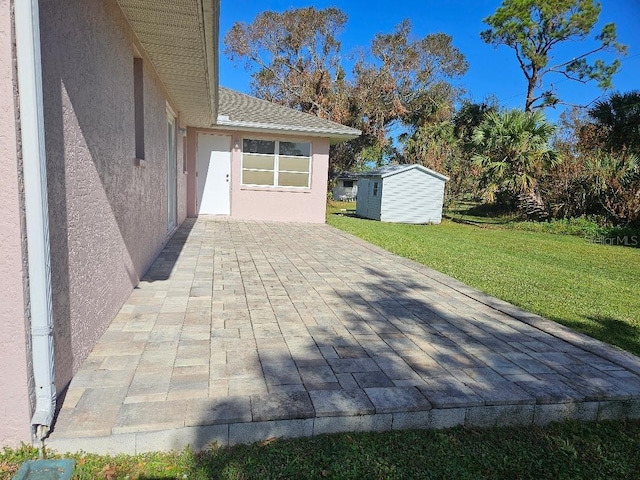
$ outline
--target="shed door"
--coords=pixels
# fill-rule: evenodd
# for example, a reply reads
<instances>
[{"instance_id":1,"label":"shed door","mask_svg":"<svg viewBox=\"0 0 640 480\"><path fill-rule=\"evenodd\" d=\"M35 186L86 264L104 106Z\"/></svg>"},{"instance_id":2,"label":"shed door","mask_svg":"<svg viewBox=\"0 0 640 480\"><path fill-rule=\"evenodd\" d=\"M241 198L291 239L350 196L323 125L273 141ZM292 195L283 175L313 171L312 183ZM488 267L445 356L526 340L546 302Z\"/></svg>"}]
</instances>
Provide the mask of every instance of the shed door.
<instances>
[{"instance_id":1,"label":"shed door","mask_svg":"<svg viewBox=\"0 0 640 480\"><path fill-rule=\"evenodd\" d=\"M199 134L197 146L197 174L198 214L230 215L230 196L231 154L231 137L226 135Z\"/></svg>"},{"instance_id":2,"label":"shed door","mask_svg":"<svg viewBox=\"0 0 640 480\"><path fill-rule=\"evenodd\" d=\"M367 217L368 201L368 191L369 179L365 177L361 177L358 181L358 188L356 206L356 214L361 217Z\"/></svg>"},{"instance_id":3,"label":"shed door","mask_svg":"<svg viewBox=\"0 0 640 480\"><path fill-rule=\"evenodd\" d=\"M369 184L369 200L367 204L367 217L372 219L381 220L381 208L382 200L381 202L382 190L382 179L379 177L375 177L370 179Z\"/></svg>"}]
</instances>

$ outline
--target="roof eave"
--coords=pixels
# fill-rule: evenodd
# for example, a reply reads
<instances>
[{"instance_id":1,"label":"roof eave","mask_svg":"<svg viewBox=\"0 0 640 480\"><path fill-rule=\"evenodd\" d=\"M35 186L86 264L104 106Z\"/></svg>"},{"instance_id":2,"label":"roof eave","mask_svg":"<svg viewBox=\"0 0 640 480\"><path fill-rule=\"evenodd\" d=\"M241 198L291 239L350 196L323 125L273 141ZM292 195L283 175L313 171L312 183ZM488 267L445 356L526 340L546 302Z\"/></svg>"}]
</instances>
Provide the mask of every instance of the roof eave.
<instances>
[{"instance_id":1,"label":"roof eave","mask_svg":"<svg viewBox=\"0 0 640 480\"><path fill-rule=\"evenodd\" d=\"M405 172L414 168L416 168L424 173L429 174L439 179L447 182L450 178L446 176L435 171L419 165L417 166L412 166L407 168L401 169L394 171L385 173L380 175L383 178L389 177L398 174Z\"/></svg>"},{"instance_id":2,"label":"roof eave","mask_svg":"<svg viewBox=\"0 0 640 480\"><path fill-rule=\"evenodd\" d=\"M365 177L366 176L385 178L405 172L412 169L417 169L423 172L431 175L441 180L445 181L449 181L451 179L449 177L421 165L408 165L407 167L383 173L379 172L363 172L357 175Z\"/></svg>"},{"instance_id":3,"label":"roof eave","mask_svg":"<svg viewBox=\"0 0 640 480\"><path fill-rule=\"evenodd\" d=\"M331 144L339 143L357 138L361 135L361 131L354 129L339 131L328 128L308 127L285 125L250 122L237 121L218 118L216 123L213 129L232 129L240 131L253 132L271 134L279 134L286 133L296 135L329 138Z\"/></svg>"},{"instance_id":4,"label":"roof eave","mask_svg":"<svg viewBox=\"0 0 640 480\"><path fill-rule=\"evenodd\" d=\"M157 77L164 95L172 108L180 116L181 125L208 128L214 125L217 118L218 106L218 64L219 0L173 0L169 2L158 2L154 0L116 0L129 27L135 54L140 55ZM187 59L183 65L181 59Z\"/></svg>"},{"instance_id":5,"label":"roof eave","mask_svg":"<svg viewBox=\"0 0 640 480\"><path fill-rule=\"evenodd\" d=\"M334 135L329 137L330 139L330 144L333 145L358 138L361 134L354 135L348 134L343 134L339 135Z\"/></svg>"},{"instance_id":6,"label":"roof eave","mask_svg":"<svg viewBox=\"0 0 640 480\"><path fill-rule=\"evenodd\" d=\"M218 35L219 29L219 1L213 0L202 0L205 41L205 48L206 52L205 59L207 63L208 82L209 90L210 107L211 111L210 124L215 125L218 115L218 96L219 81L218 77L219 69L218 55L219 43ZM207 48L210 44L211 49Z\"/></svg>"}]
</instances>

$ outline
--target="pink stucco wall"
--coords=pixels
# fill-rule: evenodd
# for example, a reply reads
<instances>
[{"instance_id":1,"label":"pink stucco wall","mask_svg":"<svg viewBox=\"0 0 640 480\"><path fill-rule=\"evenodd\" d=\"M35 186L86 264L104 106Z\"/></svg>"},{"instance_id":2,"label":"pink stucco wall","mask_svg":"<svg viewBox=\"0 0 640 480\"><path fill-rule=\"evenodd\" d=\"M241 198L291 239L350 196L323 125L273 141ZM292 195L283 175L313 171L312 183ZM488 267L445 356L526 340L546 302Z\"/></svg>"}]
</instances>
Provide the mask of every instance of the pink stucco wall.
<instances>
[{"instance_id":1,"label":"pink stucco wall","mask_svg":"<svg viewBox=\"0 0 640 480\"><path fill-rule=\"evenodd\" d=\"M2 250L0 257L0 416L0 446L17 446L22 441L28 442L30 438L30 407L28 386L30 356L27 351L25 326L24 269L22 254L23 237L21 226L21 186L18 174L19 168L17 149L16 112L17 100L14 96L13 85L15 74L12 49L12 29L10 4L9 0L0 0L0 203L2 210L0 217L0 243Z\"/></svg>"},{"instance_id":2,"label":"pink stucco wall","mask_svg":"<svg viewBox=\"0 0 640 480\"><path fill-rule=\"evenodd\" d=\"M241 147L243 138L254 138L304 141L312 144L312 157L311 187L307 189L295 189L241 186L241 171L242 152L240 148L232 148L231 189L231 217L245 220L325 223L329 152L329 139L325 138L284 135L279 136L223 130L205 130L189 129L189 170L195 171L196 161L196 140L198 132L232 136L232 145L238 143ZM190 216L195 216L195 175L189 175L190 179L187 196Z\"/></svg>"},{"instance_id":3,"label":"pink stucco wall","mask_svg":"<svg viewBox=\"0 0 640 480\"><path fill-rule=\"evenodd\" d=\"M166 96L160 81L146 62L144 70L145 166L137 166L135 160L133 63L135 39L115 0L96 1L74 0L48 0L40 2L46 141L48 169L56 359L56 383L59 390L66 385L137 283L167 241ZM186 191L185 177L178 166L178 193ZM179 223L186 217L186 201L179 201ZM182 164L182 142L178 141L178 164Z\"/></svg>"},{"instance_id":4,"label":"pink stucco wall","mask_svg":"<svg viewBox=\"0 0 640 480\"><path fill-rule=\"evenodd\" d=\"M178 226L187 218L187 179L188 173L186 169L186 144L187 140L186 133L186 128L183 127L178 129L176 138L177 150L177 204Z\"/></svg>"},{"instance_id":5,"label":"pink stucco wall","mask_svg":"<svg viewBox=\"0 0 640 480\"><path fill-rule=\"evenodd\" d=\"M191 218L197 217L197 203L196 199L197 195L196 188L197 181L196 174L197 148L197 139L198 129L191 128L187 128L186 145L187 164L186 183L186 208L187 216Z\"/></svg>"}]
</instances>

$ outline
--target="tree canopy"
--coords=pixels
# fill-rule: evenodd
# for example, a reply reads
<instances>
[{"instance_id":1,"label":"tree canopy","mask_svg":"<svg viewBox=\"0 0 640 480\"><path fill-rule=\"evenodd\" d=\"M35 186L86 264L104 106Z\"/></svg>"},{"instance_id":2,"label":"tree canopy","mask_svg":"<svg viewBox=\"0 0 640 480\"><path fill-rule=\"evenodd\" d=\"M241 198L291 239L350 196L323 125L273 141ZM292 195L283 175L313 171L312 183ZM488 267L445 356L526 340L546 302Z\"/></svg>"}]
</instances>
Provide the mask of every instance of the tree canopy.
<instances>
[{"instance_id":1,"label":"tree canopy","mask_svg":"<svg viewBox=\"0 0 640 480\"><path fill-rule=\"evenodd\" d=\"M338 8L329 8L318 10L313 7L288 10L282 13L267 11L260 13L251 24L236 22L225 37L225 52L233 61L244 61L246 69L252 72L252 91L258 97L340 122L345 112L338 111L342 100L334 96L344 78L341 62L341 44L337 37L347 21L347 15Z\"/></svg>"},{"instance_id":2,"label":"tree canopy","mask_svg":"<svg viewBox=\"0 0 640 480\"><path fill-rule=\"evenodd\" d=\"M390 143L388 136L390 127L397 123L416 127L445 112L449 117L453 110L453 101L460 91L452 82L465 73L468 67L465 57L453 44L452 36L441 33L429 34L420 38L414 38L410 21L405 20L395 27L393 32L376 34L368 47L357 54L350 54L354 61L347 65L338 37L347 20L346 14L337 8L317 9L310 7L277 12L263 12L250 24L236 22L225 38L225 52L232 60L243 61L252 78L251 90L257 96L360 129L363 133L360 138L332 147L331 162L333 171L352 169L362 158L362 154L388 155Z\"/></svg>"},{"instance_id":3,"label":"tree canopy","mask_svg":"<svg viewBox=\"0 0 640 480\"><path fill-rule=\"evenodd\" d=\"M527 91L524 110L531 111L537 108L555 105L561 101L556 95L555 89L549 84L545 84L544 79L549 74L559 74L568 79L580 82L596 81L599 87L605 89L612 87L612 77L619 70L620 62L618 58L608 62L602 58L591 59L599 52L612 52L617 57L626 53L626 47L617 42L616 28L614 23L606 24L595 38L599 45L569 59L554 61L552 50L560 44L569 41L582 41L587 39L598 20L601 10L600 4L591 0L505 0L494 14L483 20L490 28L480 33L481 37L486 43L496 46L505 45L513 49L519 65L527 81Z\"/></svg>"}]
</instances>

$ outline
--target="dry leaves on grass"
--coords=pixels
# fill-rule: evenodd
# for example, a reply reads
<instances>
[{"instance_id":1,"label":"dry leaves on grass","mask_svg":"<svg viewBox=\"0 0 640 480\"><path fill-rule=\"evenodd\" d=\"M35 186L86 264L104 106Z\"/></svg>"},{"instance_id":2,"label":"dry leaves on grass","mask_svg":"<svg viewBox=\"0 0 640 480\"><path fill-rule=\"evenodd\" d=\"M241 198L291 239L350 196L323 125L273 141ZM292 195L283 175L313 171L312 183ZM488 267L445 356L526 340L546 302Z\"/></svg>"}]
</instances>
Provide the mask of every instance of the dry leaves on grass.
<instances>
[{"instance_id":1,"label":"dry leaves on grass","mask_svg":"<svg viewBox=\"0 0 640 480\"><path fill-rule=\"evenodd\" d=\"M8 479L12 477L17 471L19 467L19 465L7 462L0 462L0 479L8 478L6 479Z\"/></svg>"},{"instance_id":2,"label":"dry leaves on grass","mask_svg":"<svg viewBox=\"0 0 640 480\"><path fill-rule=\"evenodd\" d=\"M113 480L116 478L117 470L113 467L112 467L108 464L106 464L103 468L101 472L105 479L108 480Z\"/></svg>"}]
</instances>

